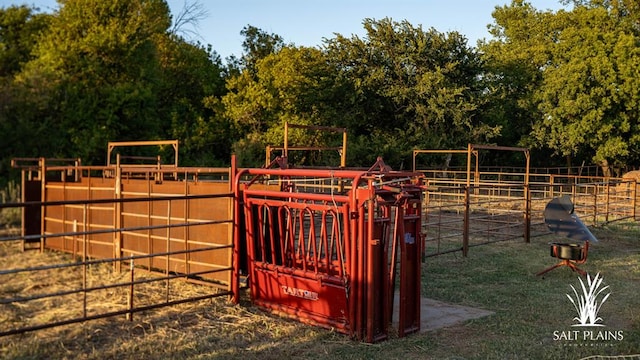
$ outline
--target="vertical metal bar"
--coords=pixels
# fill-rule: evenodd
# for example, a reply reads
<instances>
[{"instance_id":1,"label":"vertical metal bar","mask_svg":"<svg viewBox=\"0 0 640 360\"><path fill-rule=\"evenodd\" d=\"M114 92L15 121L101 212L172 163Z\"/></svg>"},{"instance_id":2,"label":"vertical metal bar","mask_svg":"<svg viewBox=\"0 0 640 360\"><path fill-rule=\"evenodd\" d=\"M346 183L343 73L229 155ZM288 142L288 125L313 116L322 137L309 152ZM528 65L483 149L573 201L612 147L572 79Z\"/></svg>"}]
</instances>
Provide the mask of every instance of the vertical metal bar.
<instances>
[{"instance_id":1,"label":"vertical metal bar","mask_svg":"<svg viewBox=\"0 0 640 360\"><path fill-rule=\"evenodd\" d=\"M356 252L357 260L357 264L355 276L357 280L357 293L354 299L356 306L356 323L357 335L359 339L362 339L364 335L364 329L363 325L364 317L364 312L363 305L365 293L364 294L365 286L364 272L365 260L365 239L366 227L364 203L363 206L359 208Z\"/></svg>"},{"instance_id":2,"label":"vertical metal bar","mask_svg":"<svg viewBox=\"0 0 640 360\"><path fill-rule=\"evenodd\" d=\"M415 172L416 170L416 159L417 151L415 150L413 150L412 161L412 172Z\"/></svg>"},{"instance_id":3,"label":"vertical metal bar","mask_svg":"<svg viewBox=\"0 0 640 360\"><path fill-rule=\"evenodd\" d=\"M114 206L114 227L116 231L114 233L114 242L113 257L117 259L121 259L122 233L121 231L122 227L122 202L119 200L122 199L122 172L120 154L117 154L116 159L115 197L116 199ZM114 264L116 273L121 271L121 261L117 260Z\"/></svg>"},{"instance_id":4,"label":"vertical metal bar","mask_svg":"<svg viewBox=\"0 0 640 360\"><path fill-rule=\"evenodd\" d=\"M83 235L83 242L82 265L82 278L83 300L83 318L87 318L87 236L86 231Z\"/></svg>"},{"instance_id":5,"label":"vertical metal bar","mask_svg":"<svg viewBox=\"0 0 640 360\"><path fill-rule=\"evenodd\" d=\"M147 198L150 199L147 203L147 227L146 231L147 235L147 248L148 254L153 254L153 241L151 235L152 218L153 206L154 202L152 199L152 185L150 173L147 171L145 175L147 183ZM147 260L147 267L150 271L153 267L153 257L149 257Z\"/></svg>"},{"instance_id":6,"label":"vertical metal bar","mask_svg":"<svg viewBox=\"0 0 640 360\"><path fill-rule=\"evenodd\" d=\"M314 211L308 208L304 209L309 215L309 222L310 220L309 228L307 248L307 253L305 258L305 262L309 261L313 266L315 274L318 272L317 251L316 233L315 224L315 220Z\"/></svg>"},{"instance_id":7,"label":"vertical metal bar","mask_svg":"<svg viewBox=\"0 0 640 360\"><path fill-rule=\"evenodd\" d=\"M307 270L306 257L305 240L305 236L304 219L305 213L304 209L299 211L299 221L300 219L299 227L299 231L297 239L297 249L296 253L297 257L302 263L303 272Z\"/></svg>"},{"instance_id":8,"label":"vertical metal bar","mask_svg":"<svg viewBox=\"0 0 640 360\"><path fill-rule=\"evenodd\" d=\"M343 140L341 156L341 167L344 168L346 167L347 146L347 130L343 131Z\"/></svg>"},{"instance_id":9,"label":"vertical metal bar","mask_svg":"<svg viewBox=\"0 0 640 360\"><path fill-rule=\"evenodd\" d=\"M91 204L86 204L83 215L83 231L86 232L91 230L92 226L91 227L92 215L91 217L92 208ZM89 201L93 200L92 187L92 179L90 175L87 177L87 197ZM82 179L82 176L79 178Z\"/></svg>"},{"instance_id":10,"label":"vertical metal bar","mask_svg":"<svg viewBox=\"0 0 640 360\"><path fill-rule=\"evenodd\" d=\"M284 157L288 159L288 122L285 122L284 129L284 146L283 153Z\"/></svg>"},{"instance_id":11,"label":"vertical metal bar","mask_svg":"<svg viewBox=\"0 0 640 360\"><path fill-rule=\"evenodd\" d=\"M22 236L21 245L21 250L23 253L26 249L25 244L26 240L25 239L27 231L26 230L27 223L26 220L26 207L20 207L21 215L21 238ZM26 171L24 168L21 172L21 203L25 204L26 200L26 193L27 189L26 182Z\"/></svg>"},{"instance_id":12,"label":"vertical metal bar","mask_svg":"<svg viewBox=\"0 0 640 360\"><path fill-rule=\"evenodd\" d=\"M391 245L391 257L390 264L389 275L387 279L388 283L388 297L387 306L385 310L388 314L385 319L385 323L391 322L393 318L393 312L394 306L396 273L397 263L397 250L399 243L400 233L401 235L400 229L401 225L399 221L400 219L400 212L396 209L394 216L394 220L392 240Z\"/></svg>"},{"instance_id":13,"label":"vertical metal bar","mask_svg":"<svg viewBox=\"0 0 640 360\"><path fill-rule=\"evenodd\" d=\"M340 259L340 276L346 279L346 274L350 274L349 264L350 266L350 248L347 244L351 244L350 231L351 228L349 214L349 204L344 204L339 215L337 225L337 235L338 233L336 249L339 253L338 255ZM347 301L349 298L349 291L350 287L348 283L345 283L345 291L347 295ZM342 226L342 233L341 231Z\"/></svg>"},{"instance_id":14,"label":"vertical metal bar","mask_svg":"<svg viewBox=\"0 0 640 360\"><path fill-rule=\"evenodd\" d=\"M73 226L72 246L72 254L74 261L77 261L77 220L74 219ZM84 206L86 210L86 203Z\"/></svg>"},{"instance_id":15,"label":"vertical metal bar","mask_svg":"<svg viewBox=\"0 0 640 360\"><path fill-rule=\"evenodd\" d=\"M412 299L407 298L406 287L412 284L408 284L409 278L407 272L407 263L409 254L407 254L407 245L404 236L405 232L404 214L404 210L403 206L397 206L396 211L396 228L395 232L399 238L400 252L400 274L399 315L398 324L399 322L398 333L398 337L403 337L406 326L407 319L406 318L407 307L410 307L414 304Z\"/></svg>"},{"instance_id":16,"label":"vertical metal bar","mask_svg":"<svg viewBox=\"0 0 640 360\"><path fill-rule=\"evenodd\" d=\"M280 237L279 246L281 257L281 265L288 267L291 266L287 260L288 259L287 250L289 242L289 238L288 225L290 222L290 216L288 207L284 206L280 206L277 211L277 221L279 232Z\"/></svg>"},{"instance_id":17,"label":"vertical metal bar","mask_svg":"<svg viewBox=\"0 0 640 360\"><path fill-rule=\"evenodd\" d=\"M256 273L256 267L255 263L257 250L255 248L259 230L255 228L259 226L254 219L253 206L245 190L243 194L246 229L247 256L249 277L253 279ZM256 281L249 281L251 294L258 294L258 286ZM259 207L256 205L257 212L259 213Z\"/></svg>"},{"instance_id":18,"label":"vertical metal bar","mask_svg":"<svg viewBox=\"0 0 640 360\"><path fill-rule=\"evenodd\" d=\"M471 166L472 144L471 146L470 142L468 145L467 152L467 167L466 182L466 186L469 187L470 186Z\"/></svg>"},{"instance_id":19,"label":"vertical metal bar","mask_svg":"<svg viewBox=\"0 0 640 360\"><path fill-rule=\"evenodd\" d=\"M184 248L185 252L184 257L185 274L190 274L190 259L191 255L189 245L189 225L185 225L183 229L184 244ZM189 223L189 207L190 203L187 197L189 195L188 174L185 169L184 182L184 220L183 218L185 224Z\"/></svg>"},{"instance_id":20,"label":"vertical metal bar","mask_svg":"<svg viewBox=\"0 0 640 360\"><path fill-rule=\"evenodd\" d=\"M400 283L400 295L402 306L400 311L399 328L398 335L401 337L420 330L420 314L421 262L419 257L420 251L419 233L420 229L420 214L414 214L408 205L412 205L406 201L398 210L402 212L402 232L400 242L401 246Z\"/></svg>"},{"instance_id":21,"label":"vertical metal bar","mask_svg":"<svg viewBox=\"0 0 640 360\"><path fill-rule=\"evenodd\" d=\"M242 204L240 200L240 177L237 171L236 164L236 156L232 154L231 163L231 168L229 176L230 190L233 194L231 201L231 209L230 209L232 221L231 232L233 244L231 258L232 272L231 281L232 301L235 305L239 303L240 262L240 233L239 229L241 209ZM245 222L245 230L249 230L251 225Z\"/></svg>"},{"instance_id":22,"label":"vertical metal bar","mask_svg":"<svg viewBox=\"0 0 640 360\"><path fill-rule=\"evenodd\" d=\"M267 144L265 154L266 152L265 161L265 167L268 167L271 161L270 159L271 151L271 146Z\"/></svg>"},{"instance_id":23,"label":"vertical metal bar","mask_svg":"<svg viewBox=\"0 0 640 360\"><path fill-rule=\"evenodd\" d=\"M366 287L366 302L364 305L366 309L366 338L368 342L373 342L375 333L375 298L374 293L376 289L374 285L375 281L374 276L374 227L375 215L374 211L376 205L372 197L368 201L366 229L366 236L364 239L364 247L363 249L366 253L365 261L366 265L365 268L364 283ZM373 191L373 187L370 182L369 187Z\"/></svg>"},{"instance_id":24,"label":"vertical metal bar","mask_svg":"<svg viewBox=\"0 0 640 360\"><path fill-rule=\"evenodd\" d=\"M286 255L286 266L291 267L295 267L296 250L295 245L295 225L297 217L297 210L291 209L287 207L285 211L286 213L286 235L285 239L286 243L286 247L285 251Z\"/></svg>"},{"instance_id":25,"label":"vertical metal bar","mask_svg":"<svg viewBox=\"0 0 640 360\"><path fill-rule=\"evenodd\" d=\"M636 210L637 204L637 192L638 182L637 180L633 180L632 201L632 211L633 219L636 220L637 218L636 214L637 214Z\"/></svg>"},{"instance_id":26,"label":"vertical metal bar","mask_svg":"<svg viewBox=\"0 0 640 360\"><path fill-rule=\"evenodd\" d=\"M41 216L40 223L41 221L40 253L44 252L45 244L45 238L41 235L45 235L46 231L46 225L47 209L44 204L47 198L47 194L46 189L47 189L46 168L46 160L42 156L39 160L41 175Z\"/></svg>"},{"instance_id":27,"label":"vertical metal bar","mask_svg":"<svg viewBox=\"0 0 640 360\"><path fill-rule=\"evenodd\" d=\"M465 207L463 221L463 241L462 248L463 256L467 258L469 246L470 220L470 186L465 187L464 200Z\"/></svg>"},{"instance_id":28,"label":"vertical metal bar","mask_svg":"<svg viewBox=\"0 0 640 360\"><path fill-rule=\"evenodd\" d=\"M172 144L174 151L175 160L174 164L175 168L178 168L179 164L179 142L178 140L174 140Z\"/></svg>"},{"instance_id":29,"label":"vertical metal bar","mask_svg":"<svg viewBox=\"0 0 640 360\"><path fill-rule=\"evenodd\" d=\"M531 214L531 194L529 184L525 184L524 187L525 203L524 226L524 232L523 236L526 243L530 243L530 236Z\"/></svg>"},{"instance_id":30,"label":"vertical metal bar","mask_svg":"<svg viewBox=\"0 0 640 360\"><path fill-rule=\"evenodd\" d=\"M239 261L237 261L235 256L236 252L235 231L236 218L235 213L235 177L237 169L235 162L235 155L232 155L231 160L231 165L228 174L228 181L229 183L228 192L233 195L227 198L227 218L232 221L227 225L227 241L233 247L227 258L229 264L231 269L230 273L228 290L232 293L230 300L235 303L236 301L236 295L239 291L238 274Z\"/></svg>"},{"instance_id":31,"label":"vertical metal bar","mask_svg":"<svg viewBox=\"0 0 640 360\"><path fill-rule=\"evenodd\" d=\"M276 248L277 250L276 242L275 225L273 221L273 215L272 210L267 204L265 207L265 212L267 216L265 217L266 225L268 229L269 233L269 237L271 254L271 263L275 265L277 264L277 253Z\"/></svg>"},{"instance_id":32,"label":"vertical metal bar","mask_svg":"<svg viewBox=\"0 0 640 360\"><path fill-rule=\"evenodd\" d=\"M266 262L267 256L266 252L265 235L265 231L264 227L266 226L265 221L265 217L264 215L266 204L261 204L263 205L258 206L258 221L257 225L261 228L255 229L255 235L258 241L258 245L260 248L260 261Z\"/></svg>"},{"instance_id":33,"label":"vertical metal bar","mask_svg":"<svg viewBox=\"0 0 640 360\"><path fill-rule=\"evenodd\" d=\"M325 270L327 275L331 275L331 254L332 254L329 243L329 237L327 227L327 223L328 219L327 214L327 210L323 210L321 216L321 228L320 237L321 243L319 251L318 249L319 257L318 264L319 266L322 258L322 254L324 254L325 266Z\"/></svg>"},{"instance_id":34,"label":"vertical metal bar","mask_svg":"<svg viewBox=\"0 0 640 360\"><path fill-rule=\"evenodd\" d=\"M165 275L167 276L166 285L166 302L169 302L170 292L170 281L168 278L170 266L170 260L171 254L170 256L171 249L170 244L171 228L169 227L171 224L171 200L167 200L167 219L166 240L166 250L167 254L166 256L165 271Z\"/></svg>"},{"instance_id":35,"label":"vertical metal bar","mask_svg":"<svg viewBox=\"0 0 640 360\"><path fill-rule=\"evenodd\" d=\"M128 308L129 312L126 315L126 320L133 321L134 296L134 269L135 269L134 265L134 261L132 258L129 263L130 265L130 279L129 290L128 299L127 304L128 302Z\"/></svg>"},{"instance_id":36,"label":"vertical metal bar","mask_svg":"<svg viewBox=\"0 0 640 360\"><path fill-rule=\"evenodd\" d=\"M593 197L593 225L597 225L598 203L598 185L594 186Z\"/></svg>"},{"instance_id":37,"label":"vertical metal bar","mask_svg":"<svg viewBox=\"0 0 640 360\"><path fill-rule=\"evenodd\" d=\"M344 246L349 249L346 254L346 258L348 262L348 266L350 278L349 277L350 284L348 293L349 319L350 334L352 338L356 338L357 334L357 319L358 321L356 301L358 292L358 280L356 276L357 272L358 259L357 252L357 237L359 221L358 219L359 211L357 206L357 202L353 197L349 206L348 218L345 221L350 223L350 231L346 232L345 238L348 239L348 246ZM357 188L352 191L357 191Z\"/></svg>"},{"instance_id":38,"label":"vertical metal bar","mask_svg":"<svg viewBox=\"0 0 640 360\"><path fill-rule=\"evenodd\" d=\"M611 199L610 194L611 187L610 186L610 178L605 178L605 195L606 199L605 204L605 222L606 224L609 220L610 203Z\"/></svg>"},{"instance_id":39,"label":"vertical metal bar","mask_svg":"<svg viewBox=\"0 0 640 360\"><path fill-rule=\"evenodd\" d=\"M61 204L62 210L62 230L64 233L68 232L67 214L68 206L66 203ZM63 203L67 201L67 193L66 170L61 170L62 192L62 197ZM66 242L67 244L67 236L62 235L61 240L62 240L61 247L63 252L67 252Z\"/></svg>"}]
</instances>

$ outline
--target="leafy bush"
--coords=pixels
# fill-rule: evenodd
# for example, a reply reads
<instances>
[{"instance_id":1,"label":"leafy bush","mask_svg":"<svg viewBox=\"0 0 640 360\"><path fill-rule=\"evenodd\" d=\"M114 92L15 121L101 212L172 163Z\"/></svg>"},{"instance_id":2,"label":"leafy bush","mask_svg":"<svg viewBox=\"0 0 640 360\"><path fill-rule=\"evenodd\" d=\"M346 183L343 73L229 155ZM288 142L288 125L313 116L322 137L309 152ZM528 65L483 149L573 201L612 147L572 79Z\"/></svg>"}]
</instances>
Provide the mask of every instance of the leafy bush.
<instances>
[{"instance_id":1,"label":"leafy bush","mask_svg":"<svg viewBox=\"0 0 640 360\"><path fill-rule=\"evenodd\" d=\"M4 227L9 228L19 225L21 220L21 208L0 208L0 227ZM0 189L0 199L2 204L20 202L21 198L21 193L20 186L14 181L9 181L4 189Z\"/></svg>"}]
</instances>

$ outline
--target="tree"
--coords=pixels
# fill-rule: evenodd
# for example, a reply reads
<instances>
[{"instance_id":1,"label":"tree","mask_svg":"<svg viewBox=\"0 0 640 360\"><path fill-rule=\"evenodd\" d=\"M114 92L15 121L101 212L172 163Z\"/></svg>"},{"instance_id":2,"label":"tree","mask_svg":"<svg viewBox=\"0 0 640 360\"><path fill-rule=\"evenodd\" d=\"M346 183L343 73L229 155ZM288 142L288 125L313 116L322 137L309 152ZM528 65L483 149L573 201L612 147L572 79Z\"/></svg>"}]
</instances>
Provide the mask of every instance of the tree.
<instances>
[{"instance_id":1,"label":"tree","mask_svg":"<svg viewBox=\"0 0 640 360\"><path fill-rule=\"evenodd\" d=\"M590 155L593 162L602 165L606 172L610 164L620 166L640 160L640 129L638 121L640 117L640 95L637 90L640 85L640 35L634 25L626 19L629 15L616 10L614 6L604 6L595 4L577 5L572 12L559 14L565 25L558 34L556 42L550 45L553 66L544 69L544 80L541 88L537 93L537 98L540 102L539 107L543 113L543 118L535 124L532 134L537 143L546 146L567 157L584 151Z\"/></svg>"},{"instance_id":2,"label":"tree","mask_svg":"<svg viewBox=\"0 0 640 360\"><path fill-rule=\"evenodd\" d=\"M30 60L33 59L32 50L43 30L46 29L48 20L51 16L44 14L36 14L34 10L24 5L20 6L13 6L6 8L0 8L0 78L10 76L20 71L23 65Z\"/></svg>"},{"instance_id":3,"label":"tree","mask_svg":"<svg viewBox=\"0 0 640 360\"><path fill-rule=\"evenodd\" d=\"M90 164L104 159L106 143L113 140L133 140L154 138L158 133L157 100L154 93L159 75L155 39L165 34L170 25L169 11L166 2L159 0L113 1L89 0L65 0L52 20L48 31L40 40L35 49L35 59L26 64L18 78L26 87L44 86L51 97L45 114L42 119L64 143L60 144L66 154L82 157L85 162Z\"/></svg>"},{"instance_id":4,"label":"tree","mask_svg":"<svg viewBox=\"0 0 640 360\"><path fill-rule=\"evenodd\" d=\"M281 50L285 45L283 38L279 35L272 33L270 34L260 29L250 25L246 25L240 33L245 38L242 44L243 52L240 62L241 68L245 68L252 71L259 60L264 58Z\"/></svg>"},{"instance_id":5,"label":"tree","mask_svg":"<svg viewBox=\"0 0 640 360\"><path fill-rule=\"evenodd\" d=\"M512 5L497 9L494 15L497 24L492 31L498 38L484 49L500 64L502 71L494 73L495 77L505 76L504 86L523 84L513 87L519 114L530 113L530 135L526 141L539 148L550 149L553 153L568 158L584 158L607 167L611 163L620 165L638 162L639 138L638 85L640 40L637 25L639 12L637 3L629 1L585 1L572 1L573 7L570 11L546 12L535 11L527 2L513 0ZM513 81L520 75L523 82Z\"/></svg>"},{"instance_id":6,"label":"tree","mask_svg":"<svg viewBox=\"0 0 640 360\"><path fill-rule=\"evenodd\" d=\"M26 157L31 156L40 156L39 151L48 150L47 138L45 134L47 129L39 120L39 112L48 97L39 87L30 89L20 85L15 79L26 63L34 59L33 50L40 36L48 26L50 16L45 14L37 14L35 10L23 5L0 8L0 131L3 135L3 139L0 143L0 185L7 180L11 158L18 156Z\"/></svg>"},{"instance_id":7,"label":"tree","mask_svg":"<svg viewBox=\"0 0 640 360\"><path fill-rule=\"evenodd\" d=\"M482 88L480 78L482 67L479 57L467 44L465 38L456 32L442 34L433 29L426 31L405 21L395 22L388 18L378 21L366 18L364 22L366 37L354 36L347 38L340 35L326 42L328 57L343 79L351 81L353 89L350 106L352 110L348 126L355 134L369 139L378 151L383 150L393 157L391 149L395 148L395 163L407 159L412 148L458 148L470 142L486 142L498 133L499 129L482 122L477 113L481 100ZM362 154L371 153L370 149L362 149ZM364 139L357 143L366 144L368 140Z\"/></svg>"},{"instance_id":8,"label":"tree","mask_svg":"<svg viewBox=\"0 0 640 360\"><path fill-rule=\"evenodd\" d=\"M246 69L228 80L227 86L230 91L223 99L227 117L233 120L241 140L235 147L236 153L256 165L263 163L265 145L283 145L283 131L285 122L303 125L331 125L334 113L327 98L332 86L329 68L324 56L319 49L301 47L285 46L276 53L272 53L256 61L253 70ZM310 134L294 130L292 140L300 144L323 146L326 139L317 138L318 134Z\"/></svg>"},{"instance_id":9,"label":"tree","mask_svg":"<svg viewBox=\"0 0 640 360\"><path fill-rule=\"evenodd\" d=\"M484 70L483 79L486 89L485 97L486 103L481 110L487 122L498 125L503 129L500 137L496 139L499 145L533 147L533 142L530 137L533 122L542 117L534 94L542 83L542 69L549 64L549 50L546 44L551 40L547 39L555 33L552 29L554 16L552 12L535 10L529 3L514 1L511 6L496 7L492 15L495 22L488 28L495 40L479 43L479 51L483 60ZM548 165L549 157L543 157L543 161Z\"/></svg>"},{"instance_id":10,"label":"tree","mask_svg":"<svg viewBox=\"0 0 640 360\"><path fill-rule=\"evenodd\" d=\"M466 39L457 33L441 34L432 29L426 32L406 22L397 23L387 19L380 21L368 19L363 23L368 35L363 39L358 37L346 38L340 35L325 41L324 49L319 49L285 46L278 51L260 58L251 67L247 67L238 75L230 78L227 85L230 91L223 100L229 118L233 120L243 138L242 147L261 149L267 144L282 144L282 129L284 122L345 127L348 131L350 140L348 155L350 166L364 166L372 164L377 156L384 155L387 161L397 166L409 158L412 148L448 148L465 146L470 141L485 142L500 130L481 122L476 110L481 101L482 86L479 80L482 68L478 56L466 44ZM301 143L310 144L328 139L303 138L303 133L294 134ZM268 41L264 47L254 46L249 49L270 49ZM246 43L252 43L257 37L251 36Z\"/></svg>"},{"instance_id":11,"label":"tree","mask_svg":"<svg viewBox=\"0 0 640 360\"><path fill-rule=\"evenodd\" d=\"M231 141L230 126L223 116L223 109L215 105L226 92L223 67L220 58L210 46L206 47L198 43L190 43L172 32L157 40L160 71L156 95L158 99L158 115L161 120L158 134L165 138L179 139L181 144L181 157L183 165L219 165L229 162Z\"/></svg>"}]
</instances>

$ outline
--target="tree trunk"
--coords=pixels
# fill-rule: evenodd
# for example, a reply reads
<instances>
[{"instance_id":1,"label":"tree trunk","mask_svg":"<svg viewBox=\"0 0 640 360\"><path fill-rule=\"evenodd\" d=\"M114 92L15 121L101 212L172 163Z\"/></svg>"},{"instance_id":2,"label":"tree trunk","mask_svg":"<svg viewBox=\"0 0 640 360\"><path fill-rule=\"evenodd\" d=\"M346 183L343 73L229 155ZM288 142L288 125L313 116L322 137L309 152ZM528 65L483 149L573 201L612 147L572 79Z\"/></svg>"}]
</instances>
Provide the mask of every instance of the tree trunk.
<instances>
[{"instance_id":1,"label":"tree trunk","mask_svg":"<svg viewBox=\"0 0 640 360\"><path fill-rule=\"evenodd\" d=\"M603 176L607 177L611 177L611 169L609 165L607 160L605 159L606 160L602 160L599 165L601 166L603 172Z\"/></svg>"}]
</instances>

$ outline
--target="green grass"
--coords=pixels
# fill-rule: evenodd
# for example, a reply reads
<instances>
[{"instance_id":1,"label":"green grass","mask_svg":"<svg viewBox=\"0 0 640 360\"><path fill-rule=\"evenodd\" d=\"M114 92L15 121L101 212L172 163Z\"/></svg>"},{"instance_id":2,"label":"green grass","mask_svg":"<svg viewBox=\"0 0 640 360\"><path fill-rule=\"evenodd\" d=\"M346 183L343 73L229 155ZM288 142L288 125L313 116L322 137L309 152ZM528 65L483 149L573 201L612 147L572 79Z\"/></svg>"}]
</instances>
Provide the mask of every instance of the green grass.
<instances>
[{"instance_id":1,"label":"green grass","mask_svg":"<svg viewBox=\"0 0 640 360\"><path fill-rule=\"evenodd\" d=\"M613 226L593 230L600 242L591 247L588 261L581 266L593 276L599 272L612 293L600 313L608 330L623 330L624 340L607 347L579 346L565 346L572 343L554 340L554 331L575 330L572 319L577 315L566 295L572 292L570 285L578 286L577 274L565 267L558 268L538 278L536 273L555 263L555 259L549 256L548 241L556 240L551 237L534 239L530 244L513 242L473 248L466 259L451 256L435 258L428 262L426 268L424 293L429 297L470 306L475 306L494 311L495 315L468 323L464 328L472 335L459 336L455 335L461 327L442 330L430 336L441 335L445 338L462 338L457 347L454 342L438 349L433 355L449 356L448 351L465 358L473 359L490 358L538 359L579 358L595 355L616 354L640 354L640 298L637 293L640 282L640 244L637 230L621 231Z\"/></svg>"},{"instance_id":2,"label":"green grass","mask_svg":"<svg viewBox=\"0 0 640 360\"><path fill-rule=\"evenodd\" d=\"M596 355L619 355L640 354L640 232L634 227L609 226L592 230L601 241L591 247L588 262L581 267L593 274L600 273L612 294L599 312L607 330L622 330L625 339L607 344L612 346L570 346L578 343L554 340L554 331L574 330L572 318L577 315L566 295L572 292L570 285L578 286L578 275L565 267L551 271L542 278L534 274L557 262L549 254L548 242L560 240L552 237L534 238L530 244L514 241L471 248L467 259L456 253L428 259L423 268L423 295L434 299L494 311L493 315L450 327L373 344L351 341L344 335L270 315L246 302L238 306L232 306L220 299L159 310L135 317L133 322L118 318L53 329L0 339L0 359L70 358L97 359L280 359L579 359Z\"/></svg>"}]
</instances>

